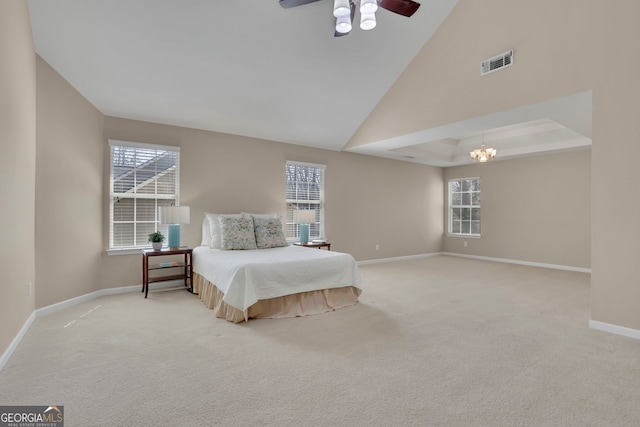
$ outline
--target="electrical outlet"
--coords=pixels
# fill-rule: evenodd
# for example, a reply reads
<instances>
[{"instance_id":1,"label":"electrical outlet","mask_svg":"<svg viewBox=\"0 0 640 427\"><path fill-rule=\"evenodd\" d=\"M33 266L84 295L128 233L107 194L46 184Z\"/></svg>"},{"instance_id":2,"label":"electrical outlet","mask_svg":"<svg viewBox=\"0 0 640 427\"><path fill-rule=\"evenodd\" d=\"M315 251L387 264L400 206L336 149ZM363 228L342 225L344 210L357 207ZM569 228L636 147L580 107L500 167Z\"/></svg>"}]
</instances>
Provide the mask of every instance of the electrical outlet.
<instances>
[{"instance_id":1,"label":"electrical outlet","mask_svg":"<svg viewBox=\"0 0 640 427\"><path fill-rule=\"evenodd\" d=\"M466 241L464 241L464 247L467 247L468 246L468 242Z\"/></svg>"},{"instance_id":2,"label":"electrical outlet","mask_svg":"<svg viewBox=\"0 0 640 427\"><path fill-rule=\"evenodd\" d=\"M379 250L379 246L377 243L375 246L375 250L378 251Z\"/></svg>"}]
</instances>

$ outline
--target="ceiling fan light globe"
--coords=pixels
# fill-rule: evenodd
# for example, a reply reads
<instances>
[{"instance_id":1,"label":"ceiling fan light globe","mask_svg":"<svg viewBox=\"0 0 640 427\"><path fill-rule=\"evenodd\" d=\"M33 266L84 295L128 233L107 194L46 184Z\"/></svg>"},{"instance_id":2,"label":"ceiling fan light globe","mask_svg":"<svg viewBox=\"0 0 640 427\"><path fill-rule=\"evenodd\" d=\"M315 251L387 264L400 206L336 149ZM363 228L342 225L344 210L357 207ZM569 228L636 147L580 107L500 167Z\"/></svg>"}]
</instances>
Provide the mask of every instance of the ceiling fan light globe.
<instances>
[{"instance_id":1,"label":"ceiling fan light globe","mask_svg":"<svg viewBox=\"0 0 640 427\"><path fill-rule=\"evenodd\" d=\"M363 14L375 13L377 11L378 7L377 0L361 0L360 5L360 13Z\"/></svg>"},{"instance_id":2,"label":"ceiling fan light globe","mask_svg":"<svg viewBox=\"0 0 640 427\"><path fill-rule=\"evenodd\" d=\"M360 29L365 30L370 30L376 27L376 18L374 13L369 13L365 14L361 13Z\"/></svg>"},{"instance_id":3,"label":"ceiling fan light globe","mask_svg":"<svg viewBox=\"0 0 640 427\"><path fill-rule=\"evenodd\" d=\"M337 18L345 16L349 16L351 12L350 9L349 0L334 0L334 6L333 15Z\"/></svg>"},{"instance_id":4,"label":"ceiling fan light globe","mask_svg":"<svg viewBox=\"0 0 640 427\"><path fill-rule=\"evenodd\" d=\"M352 26L351 21L349 16L342 16L337 18L336 27L336 31L343 34L348 33L352 30Z\"/></svg>"}]
</instances>

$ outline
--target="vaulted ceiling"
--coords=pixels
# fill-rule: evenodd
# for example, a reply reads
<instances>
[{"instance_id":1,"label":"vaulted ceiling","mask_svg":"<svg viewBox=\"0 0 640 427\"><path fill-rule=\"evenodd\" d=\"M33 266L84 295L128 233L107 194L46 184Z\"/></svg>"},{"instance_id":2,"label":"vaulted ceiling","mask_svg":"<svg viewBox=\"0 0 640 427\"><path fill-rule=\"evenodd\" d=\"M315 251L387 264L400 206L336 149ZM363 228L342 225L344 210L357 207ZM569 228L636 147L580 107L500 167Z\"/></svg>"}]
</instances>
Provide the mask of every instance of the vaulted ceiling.
<instances>
[{"instance_id":1,"label":"vaulted ceiling","mask_svg":"<svg viewBox=\"0 0 640 427\"><path fill-rule=\"evenodd\" d=\"M426 0L412 17L408 18L380 9L377 14L377 27L369 32L355 26L348 36L334 38L333 1L324 0L289 9L281 8L277 0L246 0L242 1L192 0L181 2L170 0L28 0L36 52L105 115L181 126L334 150L343 148L414 57L455 7L459 0ZM439 166L469 163L468 152L482 141L495 146L503 157L525 155L543 151L581 147L590 144L591 94L578 95L512 111L366 144L349 151Z\"/></svg>"}]
</instances>

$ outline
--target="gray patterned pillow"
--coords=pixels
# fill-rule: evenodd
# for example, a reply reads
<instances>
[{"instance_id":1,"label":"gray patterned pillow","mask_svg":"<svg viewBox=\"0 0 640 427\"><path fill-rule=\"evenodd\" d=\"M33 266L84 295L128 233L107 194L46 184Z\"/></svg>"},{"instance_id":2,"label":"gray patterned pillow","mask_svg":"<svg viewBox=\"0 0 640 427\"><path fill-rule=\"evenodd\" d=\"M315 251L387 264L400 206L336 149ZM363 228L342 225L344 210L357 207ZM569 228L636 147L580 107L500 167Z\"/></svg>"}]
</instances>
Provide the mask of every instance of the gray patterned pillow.
<instances>
[{"instance_id":1,"label":"gray patterned pillow","mask_svg":"<svg viewBox=\"0 0 640 427\"><path fill-rule=\"evenodd\" d=\"M223 215L219 215L218 219L219 219L221 235L221 250L244 250L257 249L254 231L253 217L249 216L235 217Z\"/></svg>"},{"instance_id":2,"label":"gray patterned pillow","mask_svg":"<svg viewBox=\"0 0 640 427\"><path fill-rule=\"evenodd\" d=\"M253 216L256 244L258 249L262 249L286 246L288 245L283 232L282 223L280 218L262 218L257 216Z\"/></svg>"}]
</instances>

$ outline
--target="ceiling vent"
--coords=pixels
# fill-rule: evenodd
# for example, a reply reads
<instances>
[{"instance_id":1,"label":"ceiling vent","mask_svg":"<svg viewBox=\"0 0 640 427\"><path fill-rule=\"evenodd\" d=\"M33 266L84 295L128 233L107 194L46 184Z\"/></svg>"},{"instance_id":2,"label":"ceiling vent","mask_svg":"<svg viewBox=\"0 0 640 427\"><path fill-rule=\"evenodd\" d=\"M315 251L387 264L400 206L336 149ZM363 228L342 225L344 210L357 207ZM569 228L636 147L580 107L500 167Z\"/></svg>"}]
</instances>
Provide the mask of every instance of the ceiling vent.
<instances>
[{"instance_id":1,"label":"ceiling vent","mask_svg":"<svg viewBox=\"0 0 640 427\"><path fill-rule=\"evenodd\" d=\"M481 67L481 76L485 75L504 68L513 65L513 49L506 52L483 61L482 60Z\"/></svg>"}]
</instances>

